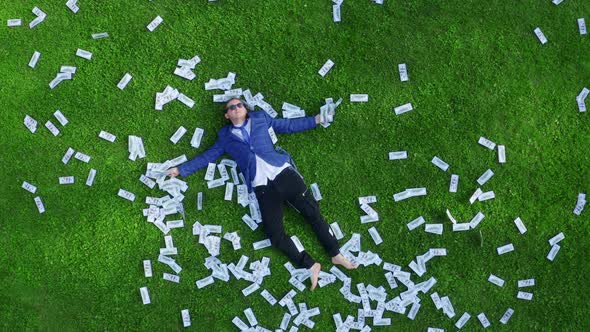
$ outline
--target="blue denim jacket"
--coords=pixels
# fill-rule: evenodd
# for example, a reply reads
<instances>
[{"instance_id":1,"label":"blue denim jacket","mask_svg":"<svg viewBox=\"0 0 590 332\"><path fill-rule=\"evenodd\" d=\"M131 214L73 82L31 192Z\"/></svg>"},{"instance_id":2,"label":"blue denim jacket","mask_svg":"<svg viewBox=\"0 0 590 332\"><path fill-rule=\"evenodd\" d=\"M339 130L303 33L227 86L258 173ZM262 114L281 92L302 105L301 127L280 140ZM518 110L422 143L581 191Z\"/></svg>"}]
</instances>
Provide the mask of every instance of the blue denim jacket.
<instances>
[{"instance_id":1,"label":"blue denim jacket","mask_svg":"<svg viewBox=\"0 0 590 332\"><path fill-rule=\"evenodd\" d=\"M256 155L257 155L271 165L279 167L286 162L291 162L289 155L277 152L274 147L269 134L268 130L271 126L276 133L294 133L315 128L317 126L314 116L294 119L272 119L265 111L248 112L251 124L250 138L251 144L249 145L231 133L231 125L227 125L218 131L218 138L214 145L202 153L191 160L179 166L179 172L182 177L190 175L208 166L208 163L214 162L225 153L229 154L233 158L244 175L249 192L252 192L251 183L256 175Z\"/></svg>"}]
</instances>

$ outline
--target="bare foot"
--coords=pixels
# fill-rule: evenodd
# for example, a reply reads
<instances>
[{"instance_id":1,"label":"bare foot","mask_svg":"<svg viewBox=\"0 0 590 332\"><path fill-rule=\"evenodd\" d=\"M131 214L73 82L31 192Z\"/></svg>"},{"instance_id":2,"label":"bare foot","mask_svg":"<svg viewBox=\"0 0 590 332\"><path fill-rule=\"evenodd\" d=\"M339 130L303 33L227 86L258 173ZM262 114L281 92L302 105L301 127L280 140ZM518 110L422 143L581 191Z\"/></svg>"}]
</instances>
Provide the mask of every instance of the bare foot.
<instances>
[{"instance_id":1,"label":"bare foot","mask_svg":"<svg viewBox=\"0 0 590 332\"><path fill-rule=\"evenodd\" d=\"M311 274L311 286L310 290L312 291L316 288L319 276L319 274L321 270L321 266L320 264L316 262L309 270Z\"/></svg>"},{"instance_id":2,"label":"bare foot","mask_svg":"<svg viewBox=\"0 0 590 332\"><path fill-rule=\"evenodd\" d=\"M341 254L335 255L337 256L332 257L332 263L336 265L341 265L345 267L347 269L355 269L359 266L353 264Z\"/></svg>"}]
</instances>

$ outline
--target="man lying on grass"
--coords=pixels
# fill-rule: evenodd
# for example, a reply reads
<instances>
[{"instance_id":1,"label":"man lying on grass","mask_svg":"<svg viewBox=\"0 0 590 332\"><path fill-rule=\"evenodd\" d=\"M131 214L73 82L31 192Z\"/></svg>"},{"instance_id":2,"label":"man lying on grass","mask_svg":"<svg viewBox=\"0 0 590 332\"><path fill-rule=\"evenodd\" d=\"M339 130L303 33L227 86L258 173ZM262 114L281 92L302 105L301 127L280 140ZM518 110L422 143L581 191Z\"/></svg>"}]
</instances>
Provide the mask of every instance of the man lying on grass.
<instances>
[{"instance_id":1,"label":"man lying on grass","mask_svg":"<svg viewBox=\"0 0 590 332\"><path fill-rule=\"evenodd\" d=\"M276 133L293 133L315 128L323 118L319 115L294 119L274 119L262 111L249 113L242 100L235 98L225 103L224 116L232 123L219 130L217 140L214 145L193 159L168 171L170 176L188 176L216 161L222 154L227 153L236 161L245 178L249 192L254 191L260 207L263 229L273 245L287 255L296 266L309 269L311 273L311 291L316 287L321 267L306 251L299 252L290 237L286 234L284 229L282 204L287 201L299 212L312 227L323 247L332 258L332 263L341 265L348 269L357 268L339 252L340 247L328 224L320 214L319 206L311 194L301 176L292 165L289 155L277 152L274 147L269 132L271 126Z\"/></svg>"}]
</instances>

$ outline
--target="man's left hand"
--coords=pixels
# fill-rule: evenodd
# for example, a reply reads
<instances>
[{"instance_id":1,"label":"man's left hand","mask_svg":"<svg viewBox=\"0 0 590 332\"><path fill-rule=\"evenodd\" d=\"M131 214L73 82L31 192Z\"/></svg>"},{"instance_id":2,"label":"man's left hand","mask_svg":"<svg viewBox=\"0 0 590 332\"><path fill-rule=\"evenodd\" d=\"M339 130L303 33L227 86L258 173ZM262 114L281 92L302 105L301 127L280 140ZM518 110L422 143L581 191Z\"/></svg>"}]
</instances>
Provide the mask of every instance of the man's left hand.
<instances>
[{"instance_id":1,"label":"man's left hand","mask_svg":"<svg viewBox=\"0 0 590 332\"><path fill-rule=\"evenodd\" d=\"M332 109L331 113L329 110L321 110L320 114L316 115L316 124L330 124L334 119L334 115L335 113Z\"/></svg>"},{"instance_id":2,"label":"man's left hand","mask_svg":"<svg viewBox=\"0 0 590 332\"><path fill-rule=\"evenodd\" d=\"M171 167L168 171L168 175L171 177L175 177L179 175L180 174L178 168L176 167L172 168Z\"/></svg>"}]
</instances>

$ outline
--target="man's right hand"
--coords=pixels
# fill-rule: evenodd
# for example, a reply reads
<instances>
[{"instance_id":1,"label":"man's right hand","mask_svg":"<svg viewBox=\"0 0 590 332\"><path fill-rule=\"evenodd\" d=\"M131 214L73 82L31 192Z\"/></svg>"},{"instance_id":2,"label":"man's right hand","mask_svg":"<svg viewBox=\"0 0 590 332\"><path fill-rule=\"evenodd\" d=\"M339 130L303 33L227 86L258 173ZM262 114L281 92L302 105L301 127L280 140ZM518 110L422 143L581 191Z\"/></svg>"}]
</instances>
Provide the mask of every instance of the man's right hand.
<instances>
[{"instance_id":1,"label":"man's right hand","mask_svg":"<svg viewBox=\"0 0 590 332\"><path fill-rule=\"evenodd\" d=\"M175 167L168 170L168 175L172 177L175 177L179 175L179 171L177 167Z\"/></svg>"}]
</instances>

